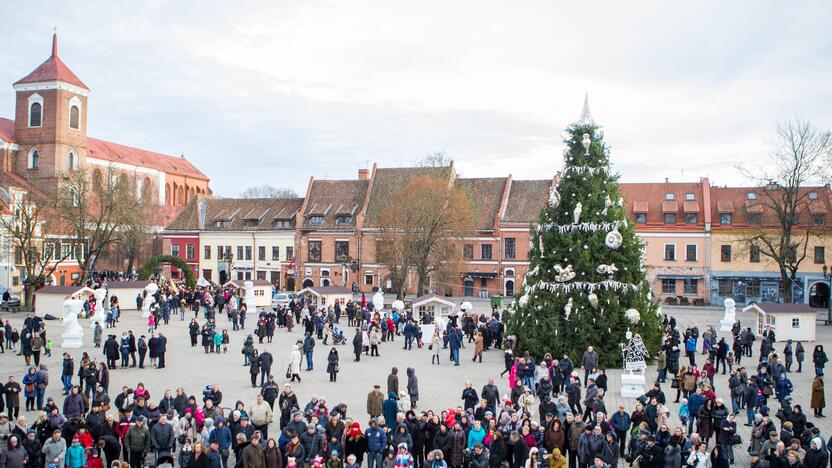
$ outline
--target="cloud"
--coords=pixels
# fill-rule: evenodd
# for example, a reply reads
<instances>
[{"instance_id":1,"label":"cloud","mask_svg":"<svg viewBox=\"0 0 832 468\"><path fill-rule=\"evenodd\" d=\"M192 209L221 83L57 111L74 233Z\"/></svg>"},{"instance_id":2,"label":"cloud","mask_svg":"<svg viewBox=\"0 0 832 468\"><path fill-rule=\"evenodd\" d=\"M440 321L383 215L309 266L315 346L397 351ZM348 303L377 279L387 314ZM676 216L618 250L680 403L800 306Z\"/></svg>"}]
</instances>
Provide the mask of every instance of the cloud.
<instances>
[{"instance_id":1,"label":"cloud","mask_svg":"<svg viewBox=\"0 0 832 468\"><path fill-rule=\"evenodd\" d=\"M14 103L11 85L47 57L51 24L59 26L61 58L91 87L89 127L93 136L186 157L210 176L216 193L233 197L247 186L265 183L304 191L308 177L350 178L370 160L384 166L404 165L427 151L446 150L465 176L496 176L510 173L516 178L547 178L562 166L561 130L578 117L584 93L589 90L593 113L613 150L613 162L625 181L678 180L709 176L719 184L743 182L733 167L766 157L765 139L773 135L776 121L800 114L824 128L832 126L831 92L826 82L832 71L829 2L780 3L775 1L722 3L709 1L681 6L664 2L589 4L535 1L314 1L170 2L160 1L123 3L97 1L71 5L59 2L1 5L6 46L0 62L0 115L12 116Z\"/></svg>"}]
</instances>

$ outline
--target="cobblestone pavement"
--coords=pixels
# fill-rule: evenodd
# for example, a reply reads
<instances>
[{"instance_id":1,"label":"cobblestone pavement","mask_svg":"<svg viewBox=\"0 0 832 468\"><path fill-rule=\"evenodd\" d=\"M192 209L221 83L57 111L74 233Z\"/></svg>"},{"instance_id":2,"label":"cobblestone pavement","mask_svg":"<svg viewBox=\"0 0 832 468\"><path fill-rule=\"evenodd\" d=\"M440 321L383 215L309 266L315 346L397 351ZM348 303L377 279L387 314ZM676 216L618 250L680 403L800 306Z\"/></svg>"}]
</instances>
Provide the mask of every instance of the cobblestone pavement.
<instances>
[{"instance_id":1,"label":"cobblestone pavement","mask_svg":"<svg viewBox=\"0 0 832 468\"><path fill-rule=\"evenodd\" d=\"M443 349L441 365L431 365L431 352L426 348L404 351L402 337L397 337L393 343L382 343L379 357L362 356L361 362L353 362L351 343L335 347L340 353L340 370L337 383L330 383L326 371L326 354L332 346L325 346L318 339L314 355L314 372L301 372L302 382L294 385L302 405L313 395L324 396L330 408L334 404L347 403L349 416L358 418L364 427L366 420L366 396L376 382L386 389L386 378L393 366L399 368L400 388L405 389L407 367L414 367L419 380L420 397L418 407L438 410L459 406L464 380L471 380L478 391L493 376L503 393L507 393L506 379L499 376L503 368L503 353L496 350L486 352L482 363L472 363L473 343L462 350L459 368L448 362L448 351ZM201 347L191 348L186 328L192 312L184 322L175 317L168 325L161 325L158 330L168 338L167 367L163 369L147 368L116 369L111 371L110 395L114 397L123 385L135 386L137 382L144 382L154 400L161 397L165 390L183 386L189 394L200 395L204 385L218 383L223 393L223 407L231 407L237 399L249 405L258 391L250 386L248 367L244 367L241 349L244 338L251 330L230 331L231 341L226 354L205 354ZM828 437L832 431L831 418L813 419L809 404L813 372L810 355L814 343L807 343L807 359L803 373L790 375L795 387L793 398ZM272 371L279 384L285 382L285 372L291 347L302 334L302 329L297 326L291 334L284 329L278 330L272 343L256 344L259 351L267 346L276 358ZM61 404L60 365L62 351L60 347L61 321L46 321L47 333L56 344L52 356L42 359L50 368L50 385L46 393ZM682 329L694 321L701 327L713 324L717 327L723 313L714 309L681 308L664 310L677 318ZM609 370L609 390L606 399L607 409L614 410L621 401L629 411L635 408L635 400L620 398L620 370ZM104 332L119 335L125 330L131 329L138 335L147 333L146 321L136 312L128 312L117 327ZM5 376L14 375L21 380L26 368L23 358L7 352L0 355L0 368ZM83 350L102 359L101 349L92 348L92 333L87 320L81 320L85 330L83 349L71 351L77 362ZM832 344L832 329L818 324L818 343ZM717 395L728 396L727 376L716 377ZM750 439L744 414L738 417L738 426L745 445ZM6 314L2 316L20 330L25 314ZM737 466L748 466L744 446L736 449ZM678 424L678 405L670 403L672 427ZM663 388L670 402L675 395L668 381ZM655 366L648 366L647 383L655 380ZM218 316L219 328L231 326L224 316ZM751 319L740 312L738 316L744 325L751 325ZM743 362L750 366L757 363L757 349L754 356ZM346 330L348 341L352 339L353 331ZM30 424L35 414L25 413ZM784 344L777 344L778 352ZM276 422L271 429L276 431Z\"/></svg>"}]
</instances>

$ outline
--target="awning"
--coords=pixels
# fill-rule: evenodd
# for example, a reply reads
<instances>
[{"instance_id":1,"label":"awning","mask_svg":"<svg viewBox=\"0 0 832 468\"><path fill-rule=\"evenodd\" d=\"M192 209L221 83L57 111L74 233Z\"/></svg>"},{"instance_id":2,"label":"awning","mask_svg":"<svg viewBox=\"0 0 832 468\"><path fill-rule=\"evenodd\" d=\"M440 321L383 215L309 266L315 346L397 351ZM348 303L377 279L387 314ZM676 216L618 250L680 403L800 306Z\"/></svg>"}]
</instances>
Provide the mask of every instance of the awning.
<instances>
[{"instance_id":1,"label":"awning","mask_svg":"<svg viewBox=\"0 0 832 468\"><path fill-rule=\"evenodd\" d=\"M686 213L698 213L699 211L699 206L698 202L694 201L685 201L683 204L683 211Z\"/></svg>"},{"instance_id":2,"label":"awning","mask_svg":"<svg viewBox=\"0 0 832 468\"><path fill-rule=\"evenodd\" d=\"M747 201L746 204L746 209L747 213L762 213L763 211L763 205L760 203L753 202Z\"/></svg>"},{"instance_id":3,"label":"awning","mask_svg":"<svg viewBox=\"0 0 832 468\"><path fill-rule=\"evenodd\" d=\"M662 205L662 211L665 213L676 213L678 210L678 203L675 201L664 201Z\"/></svg>"},{"instance_id":4,"label":"awning","mask_svg":"<svg viewBox=\"0 0 832 468\"><path fill-rule=\"evenodd\" d=\"M828 213L826 206L819 200L812 200L808 202L809 211L813 214L824 214Z\"/></svg>"},{"instance_id":5,"label":"awning","mask_svg":"<svg viewBox=\"0 0 832 468\"><path fill-rule=\"evenodd\" d=\"M633 212L638 213L647 213L649 210L649 202L647 201L635 201L633 205Z\"/></svg>"},{"instance_id":6,"label":"awning","mask_svg":"<svg viewBox=\"0 0 832 468\"><path fill-rule=\"evenodd\" d=\"M721 213L733 213L734 211L734 207L732 202L730 201L718 201L717 204L718 212Z\"/></svg>"},{"instance_id":7,"label":"awning","mask_svg":"<svg viewBox=\"0 0 832 468\"><path fill-rule=\"evenodd\" d=\"M697 279L704 278L704 275L699 274L683 275L676 275L672 274L664 275L660 274L656 276L659 279Z\"/></svg>"},{"instance_id":8,"label":"awning","mask_svg":"<svg viewBox=\"0 0 832 468\"><path fill-rule=\"evenodd\" d=\"M481 278L497 278L498 274L495 272L465 272L460 275L464 277Z\"/></svg>"}]
</instances>

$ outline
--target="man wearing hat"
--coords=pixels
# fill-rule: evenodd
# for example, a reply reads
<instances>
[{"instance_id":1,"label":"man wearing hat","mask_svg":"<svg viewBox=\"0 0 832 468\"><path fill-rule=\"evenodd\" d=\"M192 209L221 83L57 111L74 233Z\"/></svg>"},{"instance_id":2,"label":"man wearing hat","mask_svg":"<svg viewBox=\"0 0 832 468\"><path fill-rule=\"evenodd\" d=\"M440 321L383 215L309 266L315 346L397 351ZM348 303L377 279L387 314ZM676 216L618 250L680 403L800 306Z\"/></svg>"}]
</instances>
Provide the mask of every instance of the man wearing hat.
<instances>
[{"instance_id":1,"label":"man wearing hat","mask_svg":"<svg viewBox=\"0 0 832 468\"><path fill-rule=\"evenodd\" d=\"M61 430L56 428L53 432L51 437L45 442L41 451L45 464L53 464L58 467L63 467L65 464L65 459L67 447L66 442L61 436Z\"/></svg>"},{"instance_id":2,"label":"man wearing hat","mask_svg":"<svg viewBox=\"0 0 832 468\"><path fill-rule=\"evenodd\" d=\"M379 384L375 384L372 391L368 394L367 401L367 411L371 418L377 418L381 415L383 410L384 396L381 391Z\"/></svg>"},{"instance_id":3,"label":"man wearing hat","mask_svg":"<svg viewBox=\"0 0 832 468\"><path fill-rule=\"evenodd\" d=\"M124 444L128 452L128 461L131 466L138 467L142 466L146 452L150 447L150 434L146 425L147 418L144 416L139 416L135 425L130 427L127 431L124 437Z\"/></svg>"}]
</instances>

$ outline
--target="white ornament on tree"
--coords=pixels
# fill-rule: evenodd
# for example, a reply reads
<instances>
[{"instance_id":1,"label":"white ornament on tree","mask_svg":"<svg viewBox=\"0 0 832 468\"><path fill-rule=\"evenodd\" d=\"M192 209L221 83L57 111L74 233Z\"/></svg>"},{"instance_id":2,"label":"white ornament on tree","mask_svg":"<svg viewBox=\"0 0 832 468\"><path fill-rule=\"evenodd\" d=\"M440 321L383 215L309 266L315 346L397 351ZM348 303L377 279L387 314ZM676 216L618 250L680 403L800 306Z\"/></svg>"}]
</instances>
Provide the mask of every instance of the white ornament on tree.
<instances>
[{"instance_id":1,"label":"white ornament on tree","mask_svg":"<svg viewBox=\"0 0 832 468\"><path fill-rule=\"evenodd\" d=\"M640 313L637 309L633 308L629 309L625 312L625 317L633 324L638 324L640 320Z\"/></svg>"},{"instance_id":2,"label":"white ornament on tree","mask_svg":"<svg viewBox=\"0 0 832 468\"><path fill-rule=\"evenodd\" d=\"M572 269L572 265L567 265L564 269L560 264L556 264L553 268L556 273L555 281L560 282L566 282L571 280L577 275Z\"/></svg>"},{"instance_id":3,"label":"white ornament on tree","mask_svg":"<svg viewBox=\"0 0 832 468\"><path fill-rule=\"evenodd\" d=\"M607 234L605 239L605 243L608 248L615 250L621 246L623 242L623 236L618 232L617 227L615 229Z\"/></svg>"},{"instance_id":4,"label":"white ornament on tree","mask_svg":"<svg viewBox=\"0 0 832 468\"><path fill-rule=\"evenodd\" d=\"M591 144L591 140L589 134L585 133L582 136L582 144L585 149L585 155L589 155L589 149Z\"/></svg>"},{"instance_id":5,"label":"white ornament on tree","mask_svg":"<svg viewBox=\"0 0 832 468\"><path fill-rule=\"evenodd\" d=\"M601 212L602 215L607 215L608 209L612 206L612 202L609 196L607 195L605 199L605 207Z\"/></svg>"},{"instance_id":6,"label":"white ornament on tree","mask_svg":"<svg viewBox=\"0 0 832 468\"><path fill-rule=\"evenodd\" d=\"M599 305L599 301L598 297L595 293L591 292L588 296L588 300L591 306L595 309L597 309Z\"/></svg>"},{"instance_id":7,"label":"white ornament on tree","mask_svg":"<svg viewBox=\"0 0 832 468\"><path fill-rule=\"evenodd\" d=\"M560 196L556 189L557 188L551 187L549 193L548 202L550 207L556 207L559 205L560 201Z\"/></svg>"},{"instance_id":8,"label":"white ornament on tree","mask_svg":"<svg viewBox=\"0 0 832 468\"><path fill-rule=\"evenodd\" d=\"M573 299L569 298L567 303L564 307L564 319L568 321L570 317L572 311L573 305Z\"/></svg>"},{"instance_id":9,"label":"white ornament on tree","mask_svg":"<svg viewBox=\"0 0 832 468\"><path fill-rule=\"evenodd\" d=\"M609 265L603 264L599 265L596 269L597 272L601 274L609 275L611 276L615 274L618 270L614 263Z\"/></svg>"},{"instance_id":10,"label":"white ornament on tree","mask_svg":"<svg viewBox=\"0 0 832 468\"><path fill-rule=\"evenodd\" d=\"M573 211L573 219L575 224L579 223L579 221L582 211L582 203L578 202L575 207Z\"/></svg>"}]
</instances>

